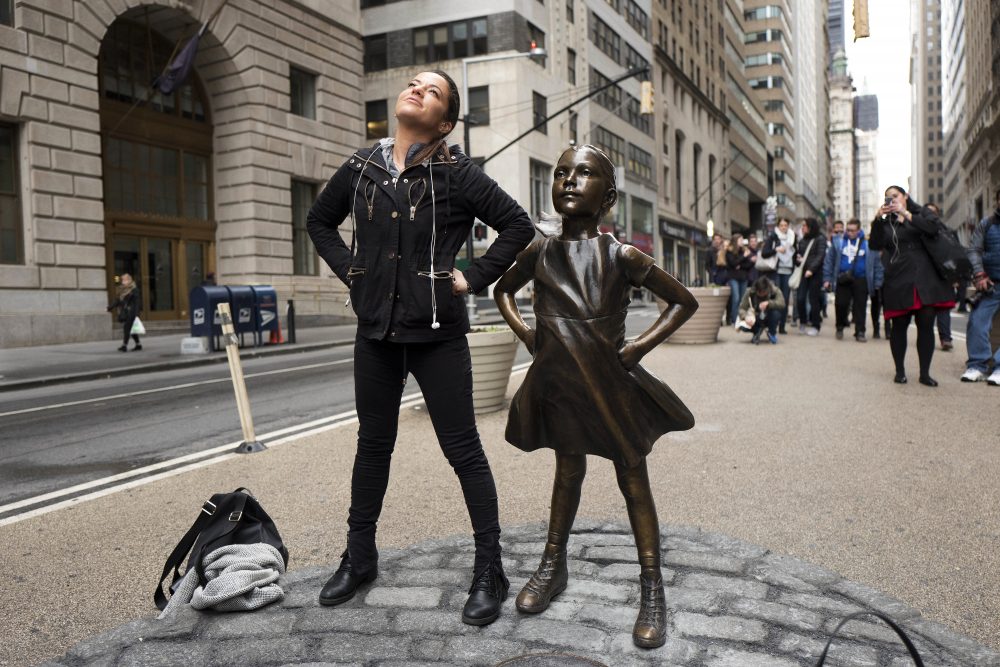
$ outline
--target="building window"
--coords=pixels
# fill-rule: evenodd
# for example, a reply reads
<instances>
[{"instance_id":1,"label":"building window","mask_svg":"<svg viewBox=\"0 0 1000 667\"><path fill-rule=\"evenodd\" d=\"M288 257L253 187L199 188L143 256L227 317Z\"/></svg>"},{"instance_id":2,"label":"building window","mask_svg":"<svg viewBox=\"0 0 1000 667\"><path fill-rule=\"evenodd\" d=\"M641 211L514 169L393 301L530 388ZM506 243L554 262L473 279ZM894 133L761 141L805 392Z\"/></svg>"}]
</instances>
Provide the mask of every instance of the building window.
<instances>
[{"instance_id":1,"label":"building window","mask_svg":"<svg viewBox=\"0 0 1000 667\"><path fill-rule=\"evenodd\" d=\"M606 153L614 165L620 166L625 164L625 142L621 137L607 130L601 126L595 126L592 133L593 142Z\"/></svg>"},{"instance_id":2,"label":"building window","mask_svg":"<svg viewBox=\"0 0 1000 667\"><path fill-rule=\"evenodd\" d=\"M364 70L368 72L385 70L388 66L387 53L387 35L383 34L365 37L363 44L364 52Z\"/></svg>"},{"instance_id":3,"label":"building window","mask_svg":"<svg viewBox=\"0 0 1000 667\"><path fill-rule=\"evenodd\" d=\"M633 196L631 200L631 243L640 250L648 254L653 254L653 207L651 203Z\"/></svg>"},{"instance_id":4,"label":"building window","mask_svg":"<svg viewBox=\"0 0 1000 667\"><path fill-rule=\"evenodd\" d=\"M574 145L578 142L578 114L571 111L569 115L569 139L571 144Z\"/></svg>"},{"instance_id":5,"label":"building window","mask_svg":"<svg viewBox=\"0 0 1000 667\"><path fill-rule=\"evenodd\" d=\"M20 264L24 262L23 250L21 209L19 195L19 184L17 154L17 129L12 125L0 124L0 264Z\"/></svg>"},{"instance_id":6,"label":"building window","mask_svg":"<svg viewBox=\"0 0 1000 667\"><path fill-rule=\"evenodd\" d=\"M530 160L530 214L533 220L537 222L551 199L552 171L551 166L535 160Z\"/></svg>"},{"instance_id":7,"label":"building window","mask_svg":"<svg viewBox=\"0 0 1000 667\"><path fill-rule=\"evenodd\" d=\"M645 11L633 0L625 0L625 16L628 23L644 40L648 40L649 36L649 18Z\"/></svg>"},{"instance_id":8,"label":"building window","mask_svg":"<svg viewBox=\"0 0 1000 667\"><path fill-rule=\"evenodd\" d=\"M209 156L110 137L104 147L104 183L105 205L109 211L141 213L203 221L209 220Z\"/></svg>"},{"instance_id":9,"label":"building window","mask_svg":"<svg viewBox=\"0 0 1000 667\"><path fill-rule=\"evenodd\" d=\"M4 25L13 26L13 0L0 0L0 24Z\"/></svg>"},{"instance_id":10,"label":"building window","mask_svg":"<svg viewBox=\"0 0 1000 667\"><path fill-rule=\"evenodd\" d=\"M576 85L576 51L568 48L567 51L567 80L570 85Z\"/></svg>"},{"instance_id":11,"label":"building window","mask_svg":"<svg viewBox=\"0 0 1000 667\"><path fill-rule=\"evenodd\" d=\"M625 65L627 69L641 69L649 67L649 62L634 49L630 45L626 44L625 54Z\"/></svg>"},{"instance_id":12,"label":"building window","mask_svg":"<svg viewBox=\"0 0 1000 667\"><path fill-rule=\"evenodd\" d=\"M486 17L469 20L415 29L413 33L413 63L417 65L476 55L483 55L488 51L487 22Z\"/></svg>"},{"instance_id":13,"label":"building window","mask_svg":"<svg viewBox=\"0 0 1000 667\"><path fill-rule=\"evenodd\" d=\"M316 76L291 66L290 71L290 82L291 114L311 119L316 119Z\"/></svg>"},{"instance_id":14,"label":"building window","mask_svg":"<svg viewBox=\"0 0 1000 667\"><path fill-rule=\"evenodd\" d=\"M572 24L575 20L575 15L574 4L575 0L566 0L566 20Z\"/></svg>"},{"instance_id":15,"label":"building window","mask_svg":"<svg viewBox=\"0 0 1000 667\"><path fill-rule=\"evenodd\" d=\"M489 86L480 86L469 89L469 96L468 105L471 123L474 126L479 125L484 126L490 124L490 113L489 90Z\"/></svg>"},{"instance_id":16,"label":"building window","mask_svg":"<svg viewBox=\"0 0 1000 667\"><path fill-rule=\"evenodd\" d=\"M292 233L293 255L293 274L298 275L318 275L318 264L316 252L307 232L306 225L307 215L316 197L316 185L307 182L292 180Z\"/></svg>"},{"instance_id":17,"label":"building window","mask_svg":"<svg viewBox=\"0 0 1000 667\"><path fill-rule=\"evenodd\" d=\"M533 126L541 123L540 127L534 128L543 134L547 134L547 123L545 122L548 115L547 110L547 99L545 96L533 91L532 96Z\"/></svg>"},{"instance_id":18,"label":"building window","mask_svg":"<svg viewBox=\"0 0 1000 667\"><path fill-rule=\"evenodd\" d=\"M675 200L678 214L682 214L682 160L684 141L684 135L678 130L675 135L675 177L676 181L675 186Z\"/></svg>"},{"instance_id":19,"label":"building window","mask_svg":"<svg viewBox=\"0 0 1000 667\"><path fill-rule=\"evenodd\" d=\"M781 42L783 38L783 34L781 30L771 29L761 31L746 33L744 42L748 44L753 43L775 41Z\"/></svg>"},{"instance_id":20,"label":"building window","mask_svg":"<svg viewBox=\"0 0 1000 667\"><path fill-rule=\"evenodd\" d=\"M613 8L616 12L620 12L621 0L606 0L607 4Z\"/></svg>"},{"instance_id":21,"label":"building window","mask_svg":"<svg viewBox=\"0 0 1000 667\"><path fill-rule=\"evenodd\" d=\"M652 155L635 145L630 143L628 147L629 153L627 167L629 172L637 177L649 181L653 181L653 160Z\"/></svg>"},{"instance_id":22,"label":"building window","mask_svg":"<svg viewBox=\"0 0 1000 667\"><path fill-rule=\"evenodd\" d=\"M366 140L377 140L389 136L388 127L388 116L387 107L388 105L386 100L366 101Z\"/></svg>"},{"instance_id":23,"label":"building window","mask_svg":"<svg viewBox=\"0 0 1000 667\"><path fill-rule=\"evenodd\" d=\"M598 104L611 111L617 112L622 107L622 89L616 84L606 88L596 95L594 99ZM611 80L595 69L591 68L590 71L591 88L601 88L611 83Z\"/></svg>"},{"instance_id":24,"label":"building window","mask_svg":"<svg viewBox=\"0 0 1000 667\"><path fill-rule=\"evenodd\" d=\"M591 30L590 34L591 40L599 49L611 58L617 63L621 63L621 40L619 35L607 24L595 14L591 12Z\"/></svg>"}]
</instances>

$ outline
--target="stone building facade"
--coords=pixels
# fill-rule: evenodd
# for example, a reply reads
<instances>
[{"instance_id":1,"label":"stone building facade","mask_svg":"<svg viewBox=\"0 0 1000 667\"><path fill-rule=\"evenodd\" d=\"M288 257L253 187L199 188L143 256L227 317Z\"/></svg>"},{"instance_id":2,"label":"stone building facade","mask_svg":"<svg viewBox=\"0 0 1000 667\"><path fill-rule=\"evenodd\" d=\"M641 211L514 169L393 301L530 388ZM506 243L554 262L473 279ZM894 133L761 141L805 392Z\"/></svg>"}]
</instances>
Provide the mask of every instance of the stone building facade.
<instances>
[{"instance_id":1,"label":"stone building facade","mask_svg":"<svg viewBox=\"0 0 1000 667\"><path fill-rule=\"evenodd\" d=\"M304 235L304 215L316 192L358 142L363 132L360 11L351 0L164 0L151 4L135 0L18 0L0 23L0 347L109 338L113 321L105 311L120 272L134 273L144 296L144 317L150 324L187 322L189 290L214 273L219 284L273 284L282 298L296 298L299 313L344 316L342 300ZM155 94L149 83L162 70L179 43L184 43L213 15L199 46L192 77L172 95Z\"/></svg>"},{"instance_id":2,"label":"stone building facade","mask_svg":"<svg viewBox=\"0 0 1000 667\"><path fill-rule=\"evenodd\" d=\"M830 92L829 123L830 127L831 155L830 171L833 176L833 211L834 219L844 221L857 216L855 205L855 160L853 82L847 71L847 60L844 52L840 51L834 56L829 86Z\"/></svg>"}]
</instances>

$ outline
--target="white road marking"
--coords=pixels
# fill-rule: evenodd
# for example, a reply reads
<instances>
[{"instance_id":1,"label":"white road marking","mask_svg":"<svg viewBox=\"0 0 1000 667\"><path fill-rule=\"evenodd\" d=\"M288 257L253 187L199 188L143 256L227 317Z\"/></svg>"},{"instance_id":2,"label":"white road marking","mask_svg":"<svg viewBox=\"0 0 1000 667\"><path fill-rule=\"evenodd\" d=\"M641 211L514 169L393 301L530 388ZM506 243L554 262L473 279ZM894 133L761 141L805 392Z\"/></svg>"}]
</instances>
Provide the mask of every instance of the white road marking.
<instances>
[{"instance_id":1,"label":"white road marking","mask_svg":"<svg viewBox=\"0 0 1000 667\"><path fill-rule=\"evenodd\" d=\"M42 515L125 490L232 459L240 455L232 452L241 442L234 442L204 451L190 454L141 468L0 506L0 514L89 489L141 475L145 476L56 503L0 519L0 527ZM269 449L357 422L357 412L353 410L260 435L260 441L279 438L266 443ZM421 393L401 401L400 410L415 406L424 401ZM530 361L512 367L512 375L526 370L531 365ZM152 475L145 474L165 468L172 469ZM172 467L191 461L180 467Z\"/></svg>"},{"instance_id":2,"label":"white road marking","mask_svg":"<svg viewBox=\"0 0 1000 667\"><path fill-rule=\"evenodd\" d=\"M11 411L0 413L0 417L17 415L88 404L150 394L159 393L205 385L231 382L231 377L212 379L132 392L81 400ZM289 368L246 374L244 378L250 378L281 374L353 362L353 358L329 362L324 362Z\"/></svg>"}]
</instances>

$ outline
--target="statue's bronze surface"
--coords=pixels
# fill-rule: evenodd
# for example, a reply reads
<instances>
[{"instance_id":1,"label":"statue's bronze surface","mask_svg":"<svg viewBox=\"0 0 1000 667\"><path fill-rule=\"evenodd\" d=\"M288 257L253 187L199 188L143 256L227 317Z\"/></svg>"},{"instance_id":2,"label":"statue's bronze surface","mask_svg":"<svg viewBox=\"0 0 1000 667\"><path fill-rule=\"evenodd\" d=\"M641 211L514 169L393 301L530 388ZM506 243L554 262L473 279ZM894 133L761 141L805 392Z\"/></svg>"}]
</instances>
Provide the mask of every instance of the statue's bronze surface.
<instances>
[{"instance_id":1,"label":"statue's bronze surface","mask_svg":"<svg viewBox=\"0 0 1000 667\"><path fill-rule=\"evenodd\" d=\"M512 402L506 433L507 441L528 452L547 446L557 452L548 539L538 568L517 597L517 608L527 613L542 613L567 584L566 546L579 503L588 453L613 461L636 541L640 568L641 606L632 637L637 646L654 648L665 643L665 602L660 566L659 527L645 462L654 442L666 432L691 429L695 418L669 387L638 365L641 358L682 325L697 310L697 302L687 289L656 265L651 257L598 231L600 222L617 200L613 163L603 152L591 145L564 151L554 171L553 205L562 218L561 234L533 241L496 285L495 298L504 318L535 358ZM654 324L634 341L625 341L625 317L633 287L645 287L669 304ZM530 280L534 280L536 329L529 328L518 311L513 295Z\"/></svg>"}]
</instances>

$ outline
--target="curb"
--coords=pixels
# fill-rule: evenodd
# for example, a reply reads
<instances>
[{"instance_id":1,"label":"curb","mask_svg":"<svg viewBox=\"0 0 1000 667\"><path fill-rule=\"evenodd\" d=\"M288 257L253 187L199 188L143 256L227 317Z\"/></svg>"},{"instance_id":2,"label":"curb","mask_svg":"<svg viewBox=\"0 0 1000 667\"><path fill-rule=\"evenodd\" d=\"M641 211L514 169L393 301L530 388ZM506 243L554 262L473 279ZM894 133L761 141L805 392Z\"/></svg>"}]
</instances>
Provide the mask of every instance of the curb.
<instances>
[{"instance_id":1,"label":"curb","mask_svg":"<svg viewBox=\"0 0 1000 667\"><path fill-rule=\"evenodd\" d=\"M5 392L80 381L112 378L143 373L209 365L227 362L227 355L222 351L203 356L154 363L108 370L94 371L56 376L49 376L26 380L0 384L0 393ZM279 345L272 348L240 353L241 360L319 350L346 345L353 343L353 339L321 343Z\"/></svg>"}]
</instances>

